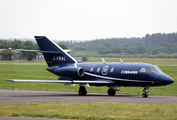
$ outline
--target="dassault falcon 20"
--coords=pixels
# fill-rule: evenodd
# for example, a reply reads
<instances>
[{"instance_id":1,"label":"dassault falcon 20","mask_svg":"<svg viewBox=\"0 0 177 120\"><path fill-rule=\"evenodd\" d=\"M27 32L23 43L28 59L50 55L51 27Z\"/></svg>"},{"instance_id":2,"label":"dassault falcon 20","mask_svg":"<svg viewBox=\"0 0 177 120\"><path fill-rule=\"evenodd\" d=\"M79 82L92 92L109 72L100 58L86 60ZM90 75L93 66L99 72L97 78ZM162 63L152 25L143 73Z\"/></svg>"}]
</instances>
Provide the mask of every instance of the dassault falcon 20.
<instances>
[{"instance_id":1,"label":"dassault falcon 20","mask_svg":"<svg viewBox=\"0 0 177 120\"><path fill-rule=\"evenodd\" d=\"M78 93L83 96L87 94L87 91L85 87L94 86L106 86L109 88L108 91L108 95L113 96L117 93L115 92L121 90L121 86L133 86L144 87L142 97L146 98L148 95L149 87L158 86L163 86L168 85L174 82L174 80L170 77L164 73L156 66L151 64L143 63L124 63L121 59L121 63L108 63L104 61L104 58L102 63L80 62L76 61L73 57L68 54L69 50L64 50L54 42L46 37L44 36L35 36L35 38L39 46L40 50L31 50L17 49L13 49L9 48L9 49L14 50L34 52L41 52L43 55L48 66L47 70L52 73L61 77L57 79L59 80L16 80L10 79L6 81L17 82L35 82L58 83L65 83L65 85L74 86L74 84L79 84L80 86Z\"/></svg>"}]
</instances>

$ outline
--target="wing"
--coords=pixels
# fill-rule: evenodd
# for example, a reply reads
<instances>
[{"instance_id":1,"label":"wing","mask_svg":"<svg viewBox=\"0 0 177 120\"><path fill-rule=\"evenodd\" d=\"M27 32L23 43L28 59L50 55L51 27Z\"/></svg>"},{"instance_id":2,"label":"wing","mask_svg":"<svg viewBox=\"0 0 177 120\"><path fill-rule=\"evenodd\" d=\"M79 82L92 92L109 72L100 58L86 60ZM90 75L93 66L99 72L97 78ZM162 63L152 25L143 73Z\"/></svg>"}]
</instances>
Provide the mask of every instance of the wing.
<instances>
[{"instance_id":1,"label":"wing","mask_svg":"<svg viewBox=\"0 0 177 120\"><path fill-rule=\"evenodd\" d=\"M88 84L86 83L91 84L109 84L112 82L110 81L96 80L92 81L94 80L20 80L12 79L8 79L5 81L18 82L36 82L51 83L65 83L80 84Z\"/></svg>"}]
</instances>

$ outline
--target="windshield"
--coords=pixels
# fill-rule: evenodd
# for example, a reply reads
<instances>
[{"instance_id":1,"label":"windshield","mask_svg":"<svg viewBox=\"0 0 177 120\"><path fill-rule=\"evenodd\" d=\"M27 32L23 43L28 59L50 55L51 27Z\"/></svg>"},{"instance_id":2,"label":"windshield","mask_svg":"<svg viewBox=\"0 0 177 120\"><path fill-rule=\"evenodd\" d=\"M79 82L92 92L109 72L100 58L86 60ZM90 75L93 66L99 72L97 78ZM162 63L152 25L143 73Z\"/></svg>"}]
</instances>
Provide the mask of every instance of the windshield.
<instances>
[{"instance_id":1,"label":"windshield","mask_svg":"<svg viewBox=\"0 0 177 120\"><path fill-rule=\"evenodd\" d=\"M150 74L151 71L149 67L142 67L140 70L140 72L149 72Z\"/></svg>"},{"instance_id":2,"label":"windshield","mask_svg":"<svg viewBox=\"0 0 177 120\"><path fill-rule=\"evenodd\" d=\"M158 67L154 65L153 67L142 67L140 70L140 72L145 72L152 73L150 72L157 73L161 73L163 72L159 69L161 68L158 68Z\"/></svg>"},{"instance_id":3,"label":"windshield","mask_svg":"<svg viewBox=\"0 0 177 120\"><path fill-rule=\"evenodd\" d=\"M156 66L152 67L150 67L151 71L155 73L162 73L162 71Z\"/></svg>"}]
</instances>

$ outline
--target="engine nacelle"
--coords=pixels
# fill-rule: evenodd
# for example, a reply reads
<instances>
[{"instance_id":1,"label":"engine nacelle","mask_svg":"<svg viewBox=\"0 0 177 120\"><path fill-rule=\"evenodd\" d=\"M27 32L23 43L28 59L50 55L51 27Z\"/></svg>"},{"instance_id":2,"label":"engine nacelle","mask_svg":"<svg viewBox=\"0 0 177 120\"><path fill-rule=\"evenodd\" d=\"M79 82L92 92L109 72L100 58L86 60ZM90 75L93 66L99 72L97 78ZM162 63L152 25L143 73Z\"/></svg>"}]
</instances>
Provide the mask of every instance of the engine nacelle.
<instances>
[{"instance_id":1,"label":"engine nacelle","mask_svg":"<svg viewBox=\"0 0 177 120\"><path fill-rule=\"evenodd\" d=\"M63 67L61 68L55 68L53 73L59 76L72 77L83 77L84 75L84 69L80 67Z\"/></svg>"}]
</instances>

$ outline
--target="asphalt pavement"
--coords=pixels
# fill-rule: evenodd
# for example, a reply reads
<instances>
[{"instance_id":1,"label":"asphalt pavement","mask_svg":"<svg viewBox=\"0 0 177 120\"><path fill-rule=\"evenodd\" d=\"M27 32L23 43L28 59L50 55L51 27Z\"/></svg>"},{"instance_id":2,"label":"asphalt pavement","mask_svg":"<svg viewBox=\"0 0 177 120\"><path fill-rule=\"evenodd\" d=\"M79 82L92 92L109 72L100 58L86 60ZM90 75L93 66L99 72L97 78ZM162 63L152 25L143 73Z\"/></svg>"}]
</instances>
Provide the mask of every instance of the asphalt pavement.
<instances>
[{"instance_id":1,"label":"asphalt pavement","mask_svg":"<svg viewBox=\"0 0 177 120\"><path fill-rule=\"evenodd\" d=\"M28 103L33 102L37 103L52 102L68 102L72 103L76 102L77 103L96 102L102 102L109 101L121 103L142 103L140 104L149 103L177 103L177 97L175 96L159 96L149 95L149 97L147 98L142 98L142 96L140 95L131 95L117 94L114 96L108 96L107 94L97 93L89 93L85 96L79 96L77 92L66 92L48 91L37 91L19 90L0 90L0 103Z\"/></svg>"}]
</instances>

